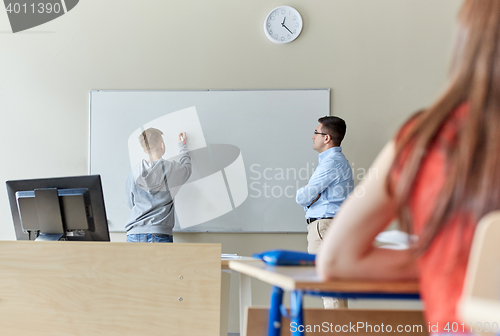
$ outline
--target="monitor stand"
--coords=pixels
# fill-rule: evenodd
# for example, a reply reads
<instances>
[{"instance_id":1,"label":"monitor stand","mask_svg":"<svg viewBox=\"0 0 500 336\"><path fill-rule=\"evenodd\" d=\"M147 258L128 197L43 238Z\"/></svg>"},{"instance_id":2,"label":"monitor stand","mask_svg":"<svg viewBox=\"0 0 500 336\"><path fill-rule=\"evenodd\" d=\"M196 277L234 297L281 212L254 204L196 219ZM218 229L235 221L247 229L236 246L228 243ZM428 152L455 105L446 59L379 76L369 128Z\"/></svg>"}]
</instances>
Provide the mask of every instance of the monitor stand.
<instances>
[{"instance_id":1,"label":"monitor stand","mask_svg":"<svg viewBox=\"0 0 500 336\"><path fill-rule=\"evenodd\" d=\"M34 189L40 230L40 235L34 240L39 241L57 241L65 235L65 231L63 227L60 204L59 201L57 188Z\"/></svg>"},{"instance_id":2,"label":"monitor stand","mask_svg":"<svg viewBox=\"0 0 500 336\"><path fill-rule=\"evenodd\" d=\"M42 233L34 240L37 241L58 241L65 235L61 234L46 234Z\"/></svg>"}]
</instances>

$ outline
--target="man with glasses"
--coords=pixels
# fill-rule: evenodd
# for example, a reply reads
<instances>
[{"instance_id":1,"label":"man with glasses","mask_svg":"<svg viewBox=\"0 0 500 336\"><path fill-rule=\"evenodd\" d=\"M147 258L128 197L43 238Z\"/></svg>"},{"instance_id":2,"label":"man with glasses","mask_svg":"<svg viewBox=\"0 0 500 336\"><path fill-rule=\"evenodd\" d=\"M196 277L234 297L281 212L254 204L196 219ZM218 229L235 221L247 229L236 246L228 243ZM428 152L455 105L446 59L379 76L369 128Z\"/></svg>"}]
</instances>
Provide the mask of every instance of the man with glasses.
<instances>
[{"instance_id":1,"label":"man with glasses","mask_svg":"<svg viewBox=\"0 0 500 336\"><path fill-rule=\"evenodd\" d=\"M326 116L318 119L319 124L313 134L313 149L319 153L318 164L307 185L297 191L296 202L304 208L306 213L305 217L308 225L308 253L315 254L319 251L323 238L335 215L343 202L352 190L354 185L352 170L348 161L342 152L341 144L346 132L346 124L343 119L333 116ZM346 301L329 298L324 298L325 308L346 307Z\"/></svg>"}]
</instances>

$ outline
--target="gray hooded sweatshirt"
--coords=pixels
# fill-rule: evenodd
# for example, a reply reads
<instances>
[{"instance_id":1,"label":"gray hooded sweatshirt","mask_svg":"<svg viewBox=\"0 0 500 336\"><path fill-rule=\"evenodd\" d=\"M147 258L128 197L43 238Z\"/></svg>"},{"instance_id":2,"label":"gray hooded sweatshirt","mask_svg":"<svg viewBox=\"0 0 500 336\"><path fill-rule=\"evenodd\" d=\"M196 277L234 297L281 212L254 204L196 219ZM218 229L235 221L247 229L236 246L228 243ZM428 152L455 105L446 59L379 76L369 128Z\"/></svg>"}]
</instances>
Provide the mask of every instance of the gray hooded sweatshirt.
<instances>
[{"instance_id":1,"label":"gray hooded sweatshirt","mask_svg":"<svg viewBox=\"0 0 500 336\"><path fill-rule=\"evenodd\" d=\"M127 202L131 210L128 222L126 225L127 234L141 234L148 233L171 234L175 223L174 206L173 200L181 185L185 183L191 175L192 169L191 164L191 160L185 144L179 142L180 157L179 162L173 161L169 161L162 159L151 162L144 160L135 167L133 169L126 182Z\"/></svg>"}]
</instances>

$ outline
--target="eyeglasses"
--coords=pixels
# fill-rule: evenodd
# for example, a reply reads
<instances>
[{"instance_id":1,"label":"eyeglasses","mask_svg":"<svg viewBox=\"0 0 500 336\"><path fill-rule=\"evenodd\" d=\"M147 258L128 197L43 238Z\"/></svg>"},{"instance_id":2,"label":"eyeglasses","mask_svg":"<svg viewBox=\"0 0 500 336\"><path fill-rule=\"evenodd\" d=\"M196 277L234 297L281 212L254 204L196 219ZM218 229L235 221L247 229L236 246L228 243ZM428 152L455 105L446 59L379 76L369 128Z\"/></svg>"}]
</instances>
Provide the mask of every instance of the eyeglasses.
<instances>
[{"instance_id":1,"label":"eyeglasses","mask_svg":"<svg viewBox=\"0 0 500 336\"><path fill-rule=\"evenodd\" d=\"M324 135L325 136L329 134L324 133L316 132L318 131L314 130L314 134L316 135L321 134L319 135Z\"/></svg>"}]
</instances>

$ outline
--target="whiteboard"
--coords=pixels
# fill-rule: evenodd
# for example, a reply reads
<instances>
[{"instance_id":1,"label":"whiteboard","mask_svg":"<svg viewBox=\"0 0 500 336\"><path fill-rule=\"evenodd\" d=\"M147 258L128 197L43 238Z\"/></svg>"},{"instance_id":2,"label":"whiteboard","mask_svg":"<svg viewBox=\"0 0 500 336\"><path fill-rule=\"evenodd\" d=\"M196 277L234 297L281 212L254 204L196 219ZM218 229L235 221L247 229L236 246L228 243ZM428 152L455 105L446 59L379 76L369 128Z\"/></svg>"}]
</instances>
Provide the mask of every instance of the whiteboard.
<instances>
[{"instance_id":1,"label":"whiteboard","mask_svg":"<svg viewBox=\"0 0 500 336\"><path fill-rule=\"evenodd\" d=\"M187 147L192 159L193 174L184 185L174 188L176 221L174 232L306 232L305 210L295 202L295 191L306 184L317 164L317 153L312 148L312 137L318 118L330 114L330 89L312 89L308 90L175 91L135 91L95 90L90 92L89 174L101 174L107 214L110 231L123 232L130 212L126 202L125 182L133 166L147 157L140 146L138 136L143 130L152 127L162 130L166 149L164 159L175 160L178 153L177 134L182 131L187 132Z\"/></svg>"}]
</instances>

